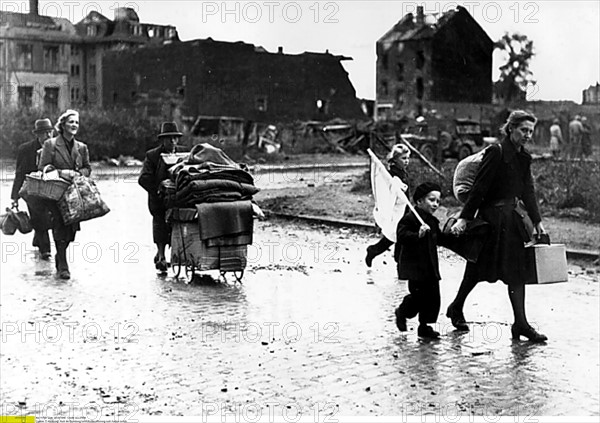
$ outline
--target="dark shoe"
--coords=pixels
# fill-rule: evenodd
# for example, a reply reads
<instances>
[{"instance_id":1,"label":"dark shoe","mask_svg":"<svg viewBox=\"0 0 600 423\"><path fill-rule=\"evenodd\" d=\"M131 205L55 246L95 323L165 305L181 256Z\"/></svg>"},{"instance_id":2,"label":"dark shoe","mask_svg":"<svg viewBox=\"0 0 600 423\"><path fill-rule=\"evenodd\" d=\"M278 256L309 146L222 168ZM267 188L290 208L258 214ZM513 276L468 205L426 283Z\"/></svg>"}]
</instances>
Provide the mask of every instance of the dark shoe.
<instances>
[{"instance_id":1,"label":"dark shoe","mask_svg":"<svg viewBox=\"0 0 600 423\"><path fill-rule=\"evenodd\" d=\"M157 261L155 265L156 269L162 272L167 272L167 267L168 267L166 262L163 258L163 260Z\"/></svg>"},{"instance_id":2,"label":"dark shoe","mask_svg":"<svg viewBox=\"0 0 600 423\"><path fill-rule=\"evenodd\" d=\"M540 343L544 342L548 340L547 336L539 333L529 325L525 326L518 326L514 323L511 328L512 340L520 340L521 336L527 337L529 341L536 343Z\"/></svg>"},{"instance_id":3,"label":"dark shoe","mask_svg":"<svg viewBox=\"0 0 600 423\"><path fill-rule=\"evenodd\" d=\"M419 337L426 338L437 339L440 337L440 333L436 331L431 327L427 325L423 324L420 324L417 332Z\"/></svg>"},{"instance_id":4,"label":"dark shoe","mask_svg":"<svg viewBox=\"0 0 600 423\"><path fill-rule=\"evenodd\" d=\"M399 331L403 332L407 331L407 325L406 318L402 313L400 309L400 307L399 307L395 309L395 319L396 325L399 330Z\"/></svg>"},{"instance_id":5,"label":"dark shoe","mask_svg":"<svg viewBox=\"0 0 600 423\"><path fill-rule=\"evenodd\" d=\"M62 270L58 273L58 277L61 279L66 280L70 279L70 274L69 270Z\"/></svg>"},{"instance_id":6,"label":"dark shoe","mask_svg":"<svg viewBox=\"0 0 600 423\"><path fill-rule=\"evenodd\" d=\"M49 252L42 252L41 255L41 259L46 261L50 260L51 256L51 253Z\"/></svg>"},{"instance_id":7,"label":"dark shoe","mask_svg":"<svg viewBox=\"0 0 600 423\"><path fill-rule=\"evenodd\" d=\"M376 255L373 251L373 247L372 246L368 246L370 247L367 247L367 254L365 260L366 263L368 267L371 267L372 266L372 262Z\"/></svg>"},{"instance_id":8,"label":"dark shoe","mask_svg":"<svg viewBox=\"0 0 600 423\"><path fill-rule=\"evenodd\" d=\"M158 253L154 256L154 260L153 258L155 264L158 263L159 259L159 257Z\"/></svg>"},{"instance_id":9,"label":"dark shoe","mask_svg":"<svg viewBox=\"0 0 600 423\"><path fill-rule=\"evenodd\" d=\"M462 310L456 310L451 303L447 310L446 316L451 319L452 325L459 331L469 331L469 328L467 324L464 316Z\"/></svg>"}]
</instances>

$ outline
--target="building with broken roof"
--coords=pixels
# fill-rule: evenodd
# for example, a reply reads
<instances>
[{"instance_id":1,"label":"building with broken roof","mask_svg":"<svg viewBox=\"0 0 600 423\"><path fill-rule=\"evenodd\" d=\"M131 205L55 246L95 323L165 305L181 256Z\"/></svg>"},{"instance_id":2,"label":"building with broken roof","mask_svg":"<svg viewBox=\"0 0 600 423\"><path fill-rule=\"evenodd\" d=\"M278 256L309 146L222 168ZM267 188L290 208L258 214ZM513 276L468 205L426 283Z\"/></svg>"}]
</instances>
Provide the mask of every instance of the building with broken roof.
<instances>
[{"instance_id":1,"label":"building with broken roof","mask_svg":"<svg viewBox=\"0 0 600 423\"><path fill-rule=\"evenodd\" d=\"M140 23L136 12L130 8L115 8L115 19L111 20L93 10L80 22L74 25L67 19L38 15L38 0L30 0L29 13L0 12L0 79L1 83L0 102L7 106L43 108L49 114L82 104L96 104L101 106L102 78L101 72L103 51L135 47L142 45L179 41L175 27Z\"/></svg>"},{"instance_id":2,"label":"building with broken roof","mask_svg":"<svg viewBox=\"0 0 600 423\"><path fill-rule=\"evenodd\" d=\"M267 52L264 48L242 42L220 42L209 38L167 45L155 48L150 47L125 51L111 51L105 55L103 65L103 105L129 107L141 103L156 91L173 93L180 100L183 115L188 117L205 116L226 116L261 122L281 122L297 120L316 120L323 121L338 117L349 119L364 117L359 100L342 62L351 58L325 53L306 52L301 54L285 54L280 46L278 53Z\"/></svg>"},{"instance_id":3,"label":"building with broken roof","mask_svg":"<svg viewBox=\"0 0 600 423\"><path fill-rule=\"evenodd\" d=\"M600 83L597 82L595 86L591 85L586 89L582 91L582 104L586 105L590 104L591 105L596 105L600 104Z\"/></svg>"},{"instance_id":4,"label":"building with broken roof","mask_svg":"<svg viewBox=\"0 0 600 423\"><path fill-rule=\"evenodd\" d=\"M472 103L489 104L492 100L492 64L493 42L486 33L465 8L460 6L439 16L424 15L423 7L419 6L415 17L411 12L406 15L376 42L377 59L376 76L376 119L397 119L407 116L412 117L422 115L436 103Z\"/></svg>"}]
</instances>

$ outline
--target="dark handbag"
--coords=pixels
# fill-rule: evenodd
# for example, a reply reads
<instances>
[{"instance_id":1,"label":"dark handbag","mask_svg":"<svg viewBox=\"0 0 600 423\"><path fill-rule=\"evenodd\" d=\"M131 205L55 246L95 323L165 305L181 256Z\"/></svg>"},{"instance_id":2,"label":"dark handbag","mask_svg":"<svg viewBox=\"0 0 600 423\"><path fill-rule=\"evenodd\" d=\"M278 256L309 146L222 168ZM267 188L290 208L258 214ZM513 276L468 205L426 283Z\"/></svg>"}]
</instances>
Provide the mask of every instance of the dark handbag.
<instances>
[{"instance_id":1,"label":"dark handbag","mask_svg":"<svg viewBox=\"0 0 600 423\"><path fill-rule=\"evenodd\" d=\"M20 232L24 234L30 233L33 229L30 217L27 212L23 211L19 211L17 205L16 212L13 212L14 216L17 221L17 227Z\"/></svg>"},{"instance_id":2,"label":"dark handbag","mask_svg":"<svg viewBox=\"0 0 600 423\"><path fill-rule=\"evenodd\" d=\"M490 227L489 223L479 218L476 218L467 222L467 226L464 233L460 235L451 235L450 229L457 220L454 216L448 219L443 228L443 233L448 235L446 242L441 245L454 252L469 262L476 263L489 233Z\"/></svg>"},{"instance_id":3,"label":"dark handbag","mask_svg":"<svg viewBox=\"0 0 600 423\"><path fill-rule=\"evenodd\" d=\"M519 219L519 224L518 226L520 234L524 242L527 243L533 241L534 226L532 221L528 214L524 204L521 200L518 200L514 209L514 211L517 215Z\"/></svg>"},{"instance_id":4,"label":"dark handbag","mask_svg":"<svg viewBox=\"0 0 600 423\"><path fill-rule=\"evenodd\" d=\"M6 214L0 215L0 227L4 235L14 235L17 230L19 225L18 221L15 216L15 213L10 209L6 207Z\"/></svg>"}]
</instances>

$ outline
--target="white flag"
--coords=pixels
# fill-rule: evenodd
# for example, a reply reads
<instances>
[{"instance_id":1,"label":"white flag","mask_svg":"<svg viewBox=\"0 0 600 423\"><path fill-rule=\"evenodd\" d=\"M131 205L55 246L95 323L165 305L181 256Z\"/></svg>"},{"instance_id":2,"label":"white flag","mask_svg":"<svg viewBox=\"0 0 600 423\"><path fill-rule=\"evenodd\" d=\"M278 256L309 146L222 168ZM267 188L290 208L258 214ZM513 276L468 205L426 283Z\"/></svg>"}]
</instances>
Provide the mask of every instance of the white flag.
<instances>
[{"instance_id":1,"label":"white flag","mask_svg":"<svg viewBox=\"0 0 600 423\"><path fill-rule=\"evenodd\" d=\"M406 206L411 206L407 197L402 188L406 185L397 177L392 177L381 161L368 148L368 152L371 157L371 182L372 190L375 202L373 213L375 221L380 228L384 236L391 241L396 242L396 232L398 223L404 215Z\"/></svg>"}]
</instances>

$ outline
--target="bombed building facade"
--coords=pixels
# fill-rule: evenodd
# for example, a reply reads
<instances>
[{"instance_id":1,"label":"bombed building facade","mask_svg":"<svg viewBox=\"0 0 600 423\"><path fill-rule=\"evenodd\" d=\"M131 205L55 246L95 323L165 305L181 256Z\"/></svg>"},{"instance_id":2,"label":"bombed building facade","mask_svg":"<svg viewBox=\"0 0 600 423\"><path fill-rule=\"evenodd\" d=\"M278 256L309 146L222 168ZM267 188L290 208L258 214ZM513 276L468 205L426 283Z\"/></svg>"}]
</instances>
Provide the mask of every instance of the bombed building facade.
<instances>
[{"instance_id":1,"label":"bombed building facade","mask_svg":"<svg viewBox=\"0 0 600 423\"><path fill-rule=\"evenodd\" d=\"M482 28L464 8L460 6L437 17L432 15L424 15L422 6L418 6L416 17L410 12L376 42L377 59L376 78L376 118L387 119L397 119L406 116L419 116L434 103L444 102L451 103L469 103L490 104L492 100L492 64L493 42Z\"/></svg>"},{"instance_id":2,"label":"bombed building facade","mask_svg":"<svg viewBox=\"0 0 600 423\"><path fill-rule=\"evenodd\" d=\"M105 55L103 69L104 89L103 105L131 106L151 95L152 91L167 91L176 95L182 101L183 114L194 116L200 115L233 116L258 121L325 120L335 117L356 118L364 116L354 88L341 62L350 58L323 53L284 54L281 47L277 53L271 53L260 47L242 42L235 43L215 41L209 38L151 48L111 52Z\"/></svg>"}]
</instances>

